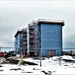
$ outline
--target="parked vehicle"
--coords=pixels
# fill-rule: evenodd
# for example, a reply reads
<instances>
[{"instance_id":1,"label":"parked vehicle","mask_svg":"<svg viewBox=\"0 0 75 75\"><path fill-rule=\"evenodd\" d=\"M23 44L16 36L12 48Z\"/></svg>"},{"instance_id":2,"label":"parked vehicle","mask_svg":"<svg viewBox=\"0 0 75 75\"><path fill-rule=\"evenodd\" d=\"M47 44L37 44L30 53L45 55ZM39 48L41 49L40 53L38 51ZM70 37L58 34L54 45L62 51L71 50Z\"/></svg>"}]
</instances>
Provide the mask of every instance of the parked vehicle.
<instances>
[{"instance_id":1,"label":"parked vehicle","mask_svg":"<svg viewBox=\"0 0 75 75\"><path fill-rule=\"evenodd\" d=\"M15 51L10 51L6 53L6 57L16 56L17 55L13 52Z\"/></svg>"},{"instance_id":2,"label":"parked vehicle","mask_svg":"<svg viewBox=\"0 0 75 75\"><path fill-rule=\"evenodd\" d=\"M6 54L4 52L0 52L0 57L6 57Z\"/></svg>"}]
</instances>

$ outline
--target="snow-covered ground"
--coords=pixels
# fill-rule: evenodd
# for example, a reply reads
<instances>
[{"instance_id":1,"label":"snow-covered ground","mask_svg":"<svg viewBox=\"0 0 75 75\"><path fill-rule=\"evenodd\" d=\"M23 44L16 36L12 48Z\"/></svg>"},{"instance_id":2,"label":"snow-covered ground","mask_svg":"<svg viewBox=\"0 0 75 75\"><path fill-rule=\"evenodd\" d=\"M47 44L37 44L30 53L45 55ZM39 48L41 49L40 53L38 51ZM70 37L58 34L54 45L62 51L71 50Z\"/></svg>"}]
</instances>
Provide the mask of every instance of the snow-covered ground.
<instances>
[{"instance_id":1,"label":"snow-covered ground","mask_svg":"<svg viewBox=\"0 0 75 75\"><path fill-rule=\"evenodd\" d=\"M59 62L59 57L53 57L51 58L47 59L49 58L45 58L45 60L41 60L42 65L40 68L40 60L39 59L37 60L38 59L33 60L32 58L26 58L22 60L27 61L33 62L39 64L37 65L23 65L19 66L14 64L1 64L0 69L0 75L5 75L5 74L9 75L7 74L13 75L17 75L15 74L22 75L75 75L75 63L73 62L66 62L62 60ZM74 59L70 56L62 56L61 60L62 59L66 59L75 60L75 59Z\"/></svg>"}]
</instances>

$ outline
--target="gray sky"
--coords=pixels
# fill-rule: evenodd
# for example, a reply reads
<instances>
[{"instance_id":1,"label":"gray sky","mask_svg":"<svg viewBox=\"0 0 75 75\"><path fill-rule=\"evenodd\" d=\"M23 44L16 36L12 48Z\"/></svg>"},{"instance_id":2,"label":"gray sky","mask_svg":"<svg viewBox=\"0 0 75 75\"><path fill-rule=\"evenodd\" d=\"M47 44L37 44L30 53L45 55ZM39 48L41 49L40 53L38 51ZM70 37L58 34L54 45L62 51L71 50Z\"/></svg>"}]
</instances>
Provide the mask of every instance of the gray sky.
<instances>
[{"instance_id":1,"label":"gray sky","mask_svg":"<svg viewBox=\"0 0 75 75\"><path fill-rule=\"evenodd\" d=\"M32 0L34 1L0 1L0 46L14 46L14 36L18 28L19 29L20 29L24 27L27 27L27 24L34 20L41 19L49 19L64 20L65 24L65 26L63 28L63 47L75 47L75 37L74 32L75 34L74 30L75 32L75 1L44 1L46 0L42 1L43 0L39 1L36 1Z\"/></svg>"}]
</instances>

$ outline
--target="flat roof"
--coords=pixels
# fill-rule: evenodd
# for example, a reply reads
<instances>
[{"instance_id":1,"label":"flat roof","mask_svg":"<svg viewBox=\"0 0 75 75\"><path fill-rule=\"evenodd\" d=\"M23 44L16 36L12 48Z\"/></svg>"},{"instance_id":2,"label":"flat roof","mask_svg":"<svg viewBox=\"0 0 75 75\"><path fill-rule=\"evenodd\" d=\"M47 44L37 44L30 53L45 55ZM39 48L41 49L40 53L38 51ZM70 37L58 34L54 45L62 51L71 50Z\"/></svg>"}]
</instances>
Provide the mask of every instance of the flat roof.
<instances>
[{"instance_id":1,"label":"flat roof","mask_svg":"<svg viewBox=\"0 0 75 75\"><path fill-rule=\"evenodd\" d=\"M37 20L38 24L44 23L44 24L48 23L48 24L52 23L53 24L62 24L60 25L64 26L64 20L58 20L46 19L39 19Z\"/></svg>"},{"instance_id":2,"label":"flat roof","mask_svg":"<svg viewBox=\"0 0 75 75\"><path fill-rule=\"evenodd\" d=\"M20 29L19 28L14 36L15 37L19 34L17 33L22 33L22 30Z\"/></svg>"}]
</instances>

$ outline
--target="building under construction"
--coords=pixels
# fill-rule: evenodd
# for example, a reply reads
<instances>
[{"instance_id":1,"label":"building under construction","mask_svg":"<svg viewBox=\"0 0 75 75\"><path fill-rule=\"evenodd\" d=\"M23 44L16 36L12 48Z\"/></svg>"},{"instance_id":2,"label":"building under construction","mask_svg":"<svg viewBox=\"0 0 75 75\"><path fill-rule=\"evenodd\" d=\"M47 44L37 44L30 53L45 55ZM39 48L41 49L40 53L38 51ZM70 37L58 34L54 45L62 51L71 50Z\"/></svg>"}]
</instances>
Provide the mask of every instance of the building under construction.
<instances>
[{"instance_id":1,"label":"building under construction","mask_svg":"<svg viewBox=\"0 0 75 75\"><path fill-rule=\"evenodd\" d=\"M38 56L42 55L40 56L58 56L62 55L62 26L64 26L64 21L62 20L60 21L56 20L52 20L40 19L36 21L32 21L29 25L28 23L28 27L26 28L21 29L23 30L18 30L15 35L15 52L17 53L21 53L21 51L24 55L28 54L30 56L34 56L34 55Z\"/></svg>"}]
</instances>

